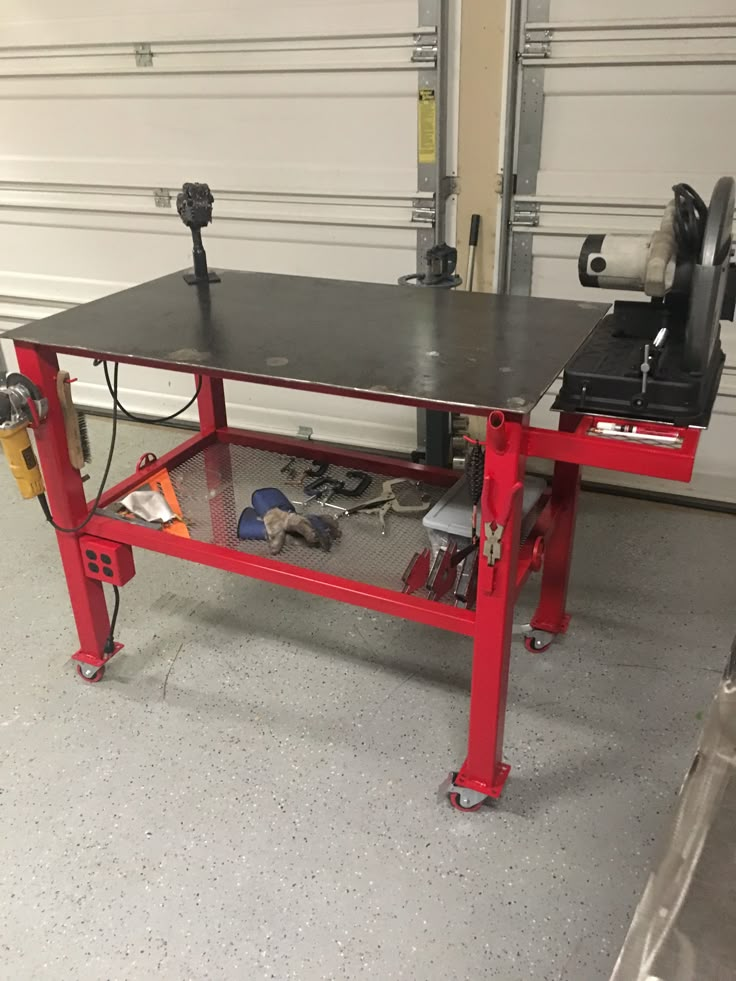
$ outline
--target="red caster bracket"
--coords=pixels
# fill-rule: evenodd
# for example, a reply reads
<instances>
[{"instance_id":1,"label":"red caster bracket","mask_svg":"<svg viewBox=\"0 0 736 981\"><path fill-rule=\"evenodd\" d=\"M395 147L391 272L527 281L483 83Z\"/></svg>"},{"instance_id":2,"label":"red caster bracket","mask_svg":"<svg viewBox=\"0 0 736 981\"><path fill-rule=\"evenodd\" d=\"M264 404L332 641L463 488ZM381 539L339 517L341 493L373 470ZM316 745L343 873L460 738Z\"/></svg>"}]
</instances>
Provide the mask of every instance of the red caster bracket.
<instances>
[{"instance_id":1,"label":"red caster bracket","mask_svg":"<svg viewBox=\"0 0 736 981\"><path fill-rule=\"evenodd\" d=\"M112 649L109 653L105 652L102 656L81 650L72 656L77 674L82 680L88 683L98 683L103 679L107 662L123 648L123 644L115 642Z\"/></svg>"}]
</instances>

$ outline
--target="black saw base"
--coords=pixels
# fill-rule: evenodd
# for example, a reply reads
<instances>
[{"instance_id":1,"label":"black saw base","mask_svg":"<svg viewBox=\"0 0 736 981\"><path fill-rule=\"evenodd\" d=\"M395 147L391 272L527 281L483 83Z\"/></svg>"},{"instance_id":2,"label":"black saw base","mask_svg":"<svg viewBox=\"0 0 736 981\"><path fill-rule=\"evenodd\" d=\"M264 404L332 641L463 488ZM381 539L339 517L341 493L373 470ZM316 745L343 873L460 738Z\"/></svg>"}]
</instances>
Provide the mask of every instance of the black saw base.
<instances>
[{"instance_id":1,"label":"black saw base","mask_svg":"<svg viewBox=\"0 0 736 981\"><path fill-rule=\"evenodd\" d=\"M613 312L603 319L564 371L561 390L553 406L554 410L620 417L707 428L725 359L719 340L715 343L705 373L695 375L682 370L684 324L674 311L639 302L616 302ZM662 352L654 353L643 397L641 368L644 344L653 342L661 327L668 327L669 333Z\"/></svg>"}]
</instances>

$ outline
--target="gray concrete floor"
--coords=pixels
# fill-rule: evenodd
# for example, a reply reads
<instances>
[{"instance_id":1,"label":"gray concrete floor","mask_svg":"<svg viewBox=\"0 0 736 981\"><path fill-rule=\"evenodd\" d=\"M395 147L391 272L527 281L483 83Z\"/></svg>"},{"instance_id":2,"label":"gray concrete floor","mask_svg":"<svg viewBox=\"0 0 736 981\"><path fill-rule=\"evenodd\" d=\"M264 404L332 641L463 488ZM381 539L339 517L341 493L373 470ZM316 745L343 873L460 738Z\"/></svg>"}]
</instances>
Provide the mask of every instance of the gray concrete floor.
<instances>
[{"instance_id":1,"label":"gray concrete floor","mask_svg":"<svg viewBox=\"0 0 736 981\"><path fill-rule=\"evenodd\" d=\"M0 977L11 979L354 979L602 979L608 976L687 767L734 629L733 517L596 495L583 497L571 598L574 621L565 641L539 657L514 644L506 745L513 772L500 805L461 816L437 797L440 782L464 757L471 642L442 632L160 557L137 554L138 575L124 591L118 638L127 645L99 686L80 683L68 660L76 641L54 542L34 502L23 502L0 467L3 671L0 693ZM164 450L179 434L122 425L115 472L127 473L143 449ZM90 421L98 468L104 457L110 424Z\"/></svg>"}]
</instances>

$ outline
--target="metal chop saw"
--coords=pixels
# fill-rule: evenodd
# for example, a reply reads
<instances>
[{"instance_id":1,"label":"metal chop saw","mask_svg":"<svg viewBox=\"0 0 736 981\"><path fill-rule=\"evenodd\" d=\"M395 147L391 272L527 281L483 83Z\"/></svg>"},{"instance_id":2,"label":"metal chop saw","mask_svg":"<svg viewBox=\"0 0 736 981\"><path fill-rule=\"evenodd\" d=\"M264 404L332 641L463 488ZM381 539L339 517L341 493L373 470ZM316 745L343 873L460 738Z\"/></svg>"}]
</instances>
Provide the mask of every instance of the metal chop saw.
<instances>
[{"instance_id":1,"label":"metal chop saw","mask_svg":"<svg viewBox=\"0 0 736 981\"><path fill-rule=\"evenodd\" d=\"M604 318L564 372L562 389L554 404L554 409L705 427L708 423L725 358L720 344L720 319L733 320L736 300L736 269L733 264L732 237L736 185L733 178L723 177L716 182L708 207L688 184L675 184L673 198L666 206L659 229L650 236L591 235L586 238L579 257L578 270L581 284L587 287L645 292L651 302L616 301L611 312Z\"/></svg>"}]
</instances>

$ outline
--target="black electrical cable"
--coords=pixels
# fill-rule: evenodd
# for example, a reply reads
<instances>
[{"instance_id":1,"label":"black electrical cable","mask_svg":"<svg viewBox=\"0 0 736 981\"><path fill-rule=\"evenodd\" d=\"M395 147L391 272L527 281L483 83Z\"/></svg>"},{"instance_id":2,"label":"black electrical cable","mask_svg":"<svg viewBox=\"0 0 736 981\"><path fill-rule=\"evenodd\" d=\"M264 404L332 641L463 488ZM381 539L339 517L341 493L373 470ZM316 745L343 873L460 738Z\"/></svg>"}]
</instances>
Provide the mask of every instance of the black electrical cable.
<instances>
[{"instance_id":1,"label":"black electrical cable","mask_svg":"<svg viewBox=\"0 0 736 981\"><path fill-rule=\"evenodd\" d=\"M119 588L113 584L114 603L113 613L110 622L110 627L108 636L102 652L108 655L112 655L115 649L114 636L120 605L120 595Z\"/></svg>"},{"instance_id":2,"label":"black electrical cable","mask_svg":"<svg viewBox=\"0 0 736 981\"><path fill-rule=\"evenodd\" d=\"M87 516L78 526L71 528L65 528L57 524L54 520L44 493L39 495L39 501L47 521L59 532L70 534L79 532L87 525L94 515L102 497L108 479L114 453L117 430L118 413L117 401L114 397L112 419L112 430L108 454L104 471L95 500L91 507ZM115 363L113 373L113 390L116 397L118 382L118 364Z\"/></svg>"},{"instance_id":3,"label":"black electrical cable","mask_svg":"<svg viewBox=\"0 0 736 981\"><path fill-rule=\"evenodd\" d=\"M708 210L703 200L689 184L679 183L673 186L674 202L675 206L674 227L679 253L685 257L695 259L699 258L705 231Z\"/></svg>"},{"instance_id":4,"label":"black electrical cable","mask_svg":"<svg viewBox=\"0 0 736 981\"><path fill-rule=\"evenodd\" d=\"M163 417L155 418L140 416L132 413L125 408L120 401L117 394L117 386L114 393L110 380L107 362L102 361L103 369L107 386L116 406L125 416L133 421L153 424L167 422L179 417L193 405L197 399L200 393L202 385L202 376L198 376L198 380L195 392L191 399L182 407L174 413Z\"/></svg>"}]
</instances>

